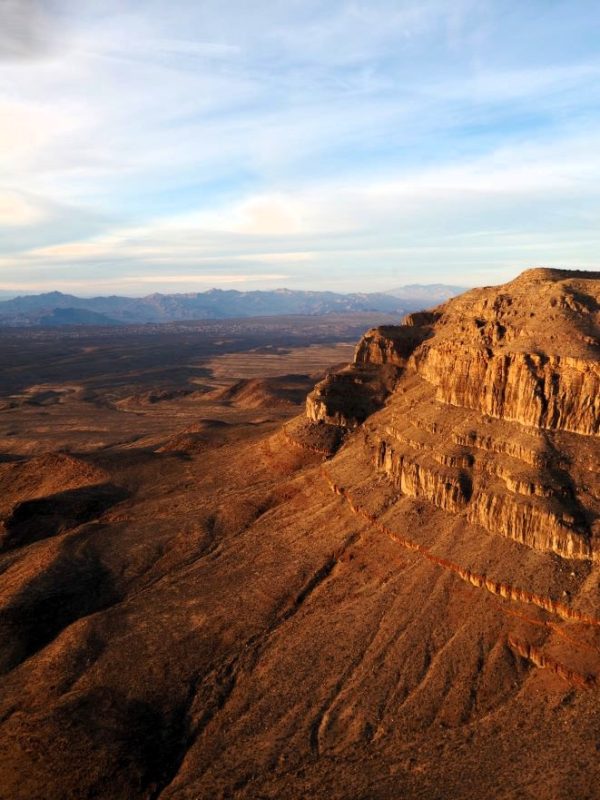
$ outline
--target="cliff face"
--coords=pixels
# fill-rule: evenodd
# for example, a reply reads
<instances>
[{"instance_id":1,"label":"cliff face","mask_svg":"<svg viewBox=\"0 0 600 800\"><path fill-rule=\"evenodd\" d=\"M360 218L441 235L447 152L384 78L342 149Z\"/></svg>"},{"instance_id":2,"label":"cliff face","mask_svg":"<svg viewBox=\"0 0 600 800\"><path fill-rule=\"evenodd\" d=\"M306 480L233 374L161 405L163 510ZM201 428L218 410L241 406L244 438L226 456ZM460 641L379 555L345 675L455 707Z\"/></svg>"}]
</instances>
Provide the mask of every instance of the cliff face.
<instances>
[{"instance_id":1,"label":"cliff face","mask_svg":"<svg viewBox=\"0 0 600 800\"><path fill-rule=\"evenodd\" d=\"M423 500L476 526L541 552L552 552L569 559L600 560L598 533L600 483L597 473L600 427L600 274L532 269L505 286L470 291L430 312L410 315L401 326L377 328L366 333L356 348L354 364L339 375L332 375L315 388L307 403L308 417L353 429L365 422L365 440L376 469L386 475L401 496ZM360 376L369 371L369 386L378 385L372 403L357 402L365 387ZM394 369L394 380L382 380L383 371Z\"/></svg>"},{"instance_id":2,"label":"cliff face","mask_svg":"<svg viewBox=\"0 0 600 800\"><path fill-rule=\"evenodd\" d=\"M432 313L421 312L406 316L403 326L383 326L367 332L362 338L356 348L355 355L355 364L391 364L401 368L406 367L408 360L417 346L432 334L432 324L437 316Z\"/></svg>"},{"instance_id":3,"label":"cliff face","mask_svg":"<svg viewBox=\"0 0 600 800\"><path fill-rule=\"evenodd\" d=\"M363 422L373 413L384 405L385 400L393 389L400 373L395 361L389 362L378 361L373 363L368 362L356 363L334 374L327 376L324 380L317 384L306 400L306 410L308 418L312 421L336 425L348 429L354 429Z\"/></svg>"},{"instance_id":4,"label":"cliff face","mask_svg":"<svg viewBox=\"0 0 600 800\"><path fill-rule=\"evenodd\" d=\"M600 363L589 358L574 358L536 353L508 352L496 352L491 348L460 348L450 343L444 343L438 347L423 347L415 357L415 369L437 389L437 396L442 402L477 410L484 414L502 419L511 420L535 427L595 435L600 434Z\"/></svg>"},{"instance_id":5,"label":"cliff face","mask_svg":"<svg viewBox=\"0 0 600 800\"><path fill-rule=\"evenodd\" d=\"M468 522L479 525L491 533L498 534L540 551L556 553L566 558L591 558L599 555L592 552L592 542L588 523L589 513L584 510L568 488L546 474L535 470L525 470L515 459L493 458L468 449L454 450L447 446L445 438L425 444L418 451L403 436L388 428L372 432L372 441L375 446L375 465L389 477L402 495L428 500L435 507L458 514L462 513Z\"/></svg>"},{"instance_id":6,"label":"cliff face","mask_svg":"<svg viewBox=\"0 0 600 800\"><path fill-rule=\"evenodd\" d=\"M412 367L437 389L437 399L442 402L479 411L483 414L533 427L595 435L600 434L600 276L596 273L571 273L542 269L529 271L504 287L471 291L444 306L432 339L413 353Z\"/></svg>"},{"instance_id":7,"label":"cliff face","mask_svg":"<svg viewBox=\"0 0 600 800\"><path fill-rule=\"evenodd\" d=\"M419 312L408 316L403 326L384 326L370 330L362 337L355 350L354 363L336 373L328 375L308 396L306 406L308 418L313 421L339 425L348 429L354 429L373 413L382 407L408 364L411 356L419 345L432 334L432 324L436 317L433 313Z\"/></svg>"}]
</instances>

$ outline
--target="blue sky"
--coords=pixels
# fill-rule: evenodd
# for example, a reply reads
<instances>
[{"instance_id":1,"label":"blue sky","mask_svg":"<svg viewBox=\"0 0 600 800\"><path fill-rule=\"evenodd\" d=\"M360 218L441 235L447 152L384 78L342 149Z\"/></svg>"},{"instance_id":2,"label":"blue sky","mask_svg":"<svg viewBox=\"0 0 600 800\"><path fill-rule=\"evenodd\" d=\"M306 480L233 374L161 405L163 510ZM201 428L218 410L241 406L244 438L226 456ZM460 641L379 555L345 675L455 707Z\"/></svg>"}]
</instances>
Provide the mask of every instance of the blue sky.
<instances>
[{"instance_id":1,"label":"blue sky","mask_svg":"<svg viewBox=\"0 0 600 800\"><path fill-rule=\"evenodd\" d=\"M357 2L202 0L0 0L0 290L139 294L224 288L252 289L278 287L375 291L417 281L472 285L502 282L533 265L599 268L600 229L600 3L583 0L408 0Z\"/></svg>"}]
</instances>

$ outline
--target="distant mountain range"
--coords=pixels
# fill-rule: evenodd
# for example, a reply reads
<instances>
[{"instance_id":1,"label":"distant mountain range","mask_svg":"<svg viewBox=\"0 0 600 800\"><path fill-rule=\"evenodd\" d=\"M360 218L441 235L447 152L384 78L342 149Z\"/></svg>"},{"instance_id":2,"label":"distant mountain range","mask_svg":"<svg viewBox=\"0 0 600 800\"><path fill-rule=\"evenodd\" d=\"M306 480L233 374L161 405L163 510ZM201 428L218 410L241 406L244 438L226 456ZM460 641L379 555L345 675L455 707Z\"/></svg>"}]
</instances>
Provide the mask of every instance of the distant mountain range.
<instances>
[{"instance_id":1,"label":"distant mountain range","mask_svg":"<svg viewBox=\"0 0 600 800\"><path fill-rule=\"evenodd\" d=\"M388 291L386 294L405 300L412 300L432 305L443 302L466 291L466 287L441 284L412 284L399 287Z\"/></svg>"},{"instance_id":2,"label":"distant mountain range","mask_svg":"<svg viewBox=\"0 0 600 800\"><path fill-rule=\"evenodd\" d=\"M344 294L327 292L280 289L269 291L242 291L213 289L198 293L176 294L154 294L139 298L119 296L81 298L59 292L20 296L0 302L0 327L53 327L65 325L92 325L97 326L154 323L204 319L216 319L294 314L315 315L338 313L379 311L398 315L436 304L465 290L460 287L433 284L401 287L387 293L364 293Z\"/></svg>"}]
</instances>

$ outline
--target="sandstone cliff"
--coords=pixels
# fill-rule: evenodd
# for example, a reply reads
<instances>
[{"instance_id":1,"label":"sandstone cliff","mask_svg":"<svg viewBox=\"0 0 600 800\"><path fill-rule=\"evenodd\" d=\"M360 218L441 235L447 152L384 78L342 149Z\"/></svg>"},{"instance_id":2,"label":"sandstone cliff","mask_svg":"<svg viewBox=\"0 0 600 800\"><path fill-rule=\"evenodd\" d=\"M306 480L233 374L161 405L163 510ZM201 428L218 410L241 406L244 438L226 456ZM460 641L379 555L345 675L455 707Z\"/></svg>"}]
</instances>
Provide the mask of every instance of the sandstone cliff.
<instances>
[{"instance_id":1,"label":"sandstone cliff","mask_svg":"<svg viewBox=\"0 0 600 800\"><path fill-rule=\"evenodd\" d=\"M600 274L537 269L526 272L506 286L472 290L429 312L409 315L402 325L377 328L366 333L356 347L354 364L320 383L307 399L307 417L353 429L365 423L366 441L375 467L388 477L401 496L424 500L444 511L463 516L467 522L538 551L555 553L564 558L600 560L598 452L600 425Z\"/></svg>"},{"instance_id":2,"label":"sandstone cliff","mask_svg":"<svg viewBox=\"0 0 600 800\"><path fill-rule=\"evenodd\" d=\"M306 405L308 418L315 422L324 422L352 429L359 425L375 411L382 407L386 399L394 388L398 379L405 369L416 347L433 333L431 325L436 314L420 312L408 316L403 326L384 326L370 330L362 337L355 350L354 363L336 373L328 375L308 396Z\"/></svg>"}]
</instances>

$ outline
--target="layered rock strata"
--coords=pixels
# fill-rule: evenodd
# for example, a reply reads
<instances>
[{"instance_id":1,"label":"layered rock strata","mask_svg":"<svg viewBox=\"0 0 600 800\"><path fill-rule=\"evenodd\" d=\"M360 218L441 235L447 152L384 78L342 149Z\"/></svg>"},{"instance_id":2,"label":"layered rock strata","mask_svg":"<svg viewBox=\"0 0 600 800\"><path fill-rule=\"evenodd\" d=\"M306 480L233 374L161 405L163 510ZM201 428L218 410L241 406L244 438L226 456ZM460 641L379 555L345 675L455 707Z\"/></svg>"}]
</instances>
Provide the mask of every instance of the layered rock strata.
<instances>
[{"instance_id":1,"label":"layered rock strata","mask_svg":"<svg viewBox=\"0 0 600 800\"><path fill-rule=\"evenodd\" d=\"M472 570L434 553L427 547L393 530L384 522L377 518L358 502L348 489L335 482L326 469L322 468L322 475L330 490L344 499L353 514L365 520L402 547L419 554L429 562L451 573L475 588L484 590L503 599L537 607L557 616L566 621L580 623L600 629L600 617L582 611L555 599ZM552 627L553 623L542 622L542 626Z\"/></svg>"},{"instance_id":2,"label":"layered rock strata","mask_svg":"<svg viewBox=\"0 0 600 800\"><path fill-rule=\"evenodd\" d=\"M538 648L527 643L517 639L513 636L509 636L508 641L508 645L516 654L542 669L548 669L576 687L590 689L596 687L597 681L595 676L580 673L548 657Z\"/></svg>"},{"instance_id":3,"label":"layered rock strata","mask_svg":"<svg viewBox=\"0 0 600 800\"><path fill-rule=\"evenodd\" d=\"M321 422L353 430L383 405L396 383L400 370L393 364L380 364L375 365L367 364L354 364L324 378L307 397L306 408L308 418L314 422Z\"/></svg>"},{"instance_id":4,"label":"layered rock strata","mask_svg":"<svg viewBox=\"0 0 600 800\"><path fill-rule=\"evenodd\" d=\"M598 435L600 431L600 363L589 358L573 358L533 353L511 352L497 352L491 348L475 349L462 349L449 342L439 346L423 347L415 357L415 369L436 388L438 400L450 404L473 409L490 416L515 421L533 427L571 431L587 435Z\"/></svg>"},{"instance_id":5,"label":"layered rock strata","mask_svg":"<svg viewBox=\"0 0 600 800\"><path fill-rule=\"evenodd\" d=\"M553 270L530 270L506 286L470 291L430 312L412 315L400 326L369 330L356 348L354 365L318 384L306 403L309 418L355 429L364 422L365 441L377 469L390 479L400 495L430 502L433 506L464 518L468 522L537 550L572 559L600 560L600 480L598 475L600 416L600 273L577 273ZM367 370L370 386L379 386L375 402L356 401L365 391L353 392Z\"/></svg>"},{"instance_id":6,"label":"layered rock strata","mask_svg":"<svg viewBox=\"0 0 600 800\"><path fill-rule=\"evenodd\" d=\"M352 429L364 422L367 417L382 407L405 369L416 347L432 334L432 324L436 318L435 314L426 312L408 315L403 326L385 326L367 331L355 349L354 363L336 373L328 375L307 397L306 408L308 418L316 422L324 422Z\"/></svg>"},{"instance_id":7,"label":"layered rock strata","mask_svg":"<svg viewBox=\"0 0 600 800\"><path fill-rule=\"evenodd\" d=\"M532 427L594 435L600 434L600 366L599 355L600 273L570 273L566 271L537 269L528 271L507 286L470 291L441 307L433 338L413 353L413 368L435 387L440 401L461 407L471 408L489 416L516 421Z\"/></svg>"}]
</instances>

